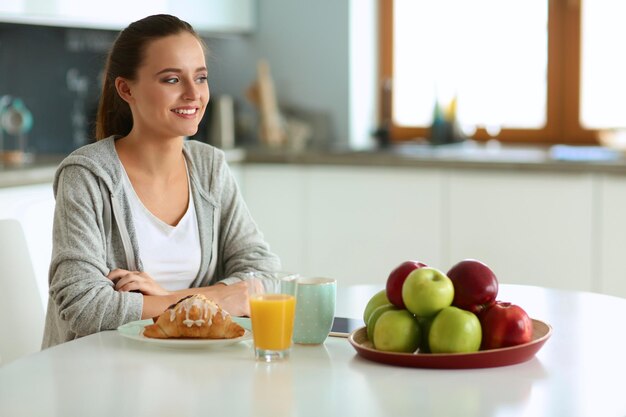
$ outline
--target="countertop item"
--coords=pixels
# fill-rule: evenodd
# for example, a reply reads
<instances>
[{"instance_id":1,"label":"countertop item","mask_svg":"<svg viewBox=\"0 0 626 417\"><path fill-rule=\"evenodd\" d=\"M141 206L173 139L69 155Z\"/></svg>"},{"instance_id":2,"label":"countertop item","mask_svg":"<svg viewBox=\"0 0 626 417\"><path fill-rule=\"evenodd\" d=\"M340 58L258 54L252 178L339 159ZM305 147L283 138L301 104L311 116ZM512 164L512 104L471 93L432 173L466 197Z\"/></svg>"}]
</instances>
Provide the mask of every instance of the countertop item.
<instances>
[{"instance_id":1,"label":"countertop item","mask_svg":"<svg viewBox=\"0 0 626 417\"><path fill-rule=\"evenodd\" d=\"M497 349L493 349L461 354L456 353L423 354L388 352L383 352L375 349L367 335L367 327L362 327L351 334L348 339L352 345L362 357L381 363L402 366L421 368L450 369L471 369L513 365L527 361L533 358L550 337L552 332L551 326L543 321L532 319L533 325L533 336L530 342L519 345Z\"/></svg>"},{"instance_id":2,"label":"countertop item","mask_svg":"<svg viewBox=\"0 0 626 417\"><path fill-rule=\"evenodd\" d=\"M498 416L569 417L626 416L626 398L623 394L623 377L626 373L623 349L626 344L626 335L618 319L626 315L626 299L591 293L502 284L498 298L519 304L533 317L552 324L553 334L534 358L521 364L492 368L459 370L408 368L381 364L361 358L345 338L328 338L322 346L295 345L288 361L270 364L255 362L250 340L218 349L170 349L126 339L116 331L101 332L19 359L0 368L0 415L16 417L24 416L127 415L155 417L163 415L302 416ZM337 315L360 318L367 300L383 286L338 287Z\"/></svg>"},{"instance_id":3,"label":"countertop item","mask_svg":"<svg viewBox=\"0 0 626 417\"><path fill-rule=\"evenodd\" d=\"M12 187L45 183L52 182L54 177L55 172L63 157L59 155L47 155L43 156L36 156L31 162L24 164L17 164L4 166L0 163L0 188L7 187Z\"/></svg>"}]
</instances>

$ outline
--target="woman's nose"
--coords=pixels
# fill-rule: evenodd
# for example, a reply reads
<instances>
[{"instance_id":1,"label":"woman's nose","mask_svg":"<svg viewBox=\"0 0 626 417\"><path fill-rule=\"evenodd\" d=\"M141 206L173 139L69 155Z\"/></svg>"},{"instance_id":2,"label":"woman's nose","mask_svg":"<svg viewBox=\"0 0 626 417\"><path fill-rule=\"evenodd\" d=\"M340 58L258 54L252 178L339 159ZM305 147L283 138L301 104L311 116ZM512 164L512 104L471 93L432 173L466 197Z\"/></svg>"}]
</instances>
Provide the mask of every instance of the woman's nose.
<instances>
[{"instance_id":1,"label":"woman's nose","mask_svg":"<svg viewBox=\"0 0 626 417\"><path fill-rule=\"evenodd\" d=\"M201 95L201 91L204 87L204 85L196 83L192 81L185 81L184 86L183 95L185 99L192 100L198 99Z\"/></svg>"}]
</instances>

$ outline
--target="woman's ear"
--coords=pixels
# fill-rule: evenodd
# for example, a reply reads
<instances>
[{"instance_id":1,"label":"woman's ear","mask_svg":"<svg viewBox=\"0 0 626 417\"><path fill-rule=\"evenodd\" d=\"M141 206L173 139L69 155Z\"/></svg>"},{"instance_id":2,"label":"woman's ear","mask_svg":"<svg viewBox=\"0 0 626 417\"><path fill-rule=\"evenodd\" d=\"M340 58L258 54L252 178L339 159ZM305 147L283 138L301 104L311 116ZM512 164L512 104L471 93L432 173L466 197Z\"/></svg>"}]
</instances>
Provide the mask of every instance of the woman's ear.
<instances>
[{"instance_id":1,"label":"woman's ear","mask_svg":"<svg viewBox=\"0 0 626 417\"><path fill-rule=\"evenodd\" d=\"M132 100L132 96L131 89L129 83L126 79L118 76L115 80L115 87L120 97L125 101L130 104Z\"/></svg>"}]
</instances>

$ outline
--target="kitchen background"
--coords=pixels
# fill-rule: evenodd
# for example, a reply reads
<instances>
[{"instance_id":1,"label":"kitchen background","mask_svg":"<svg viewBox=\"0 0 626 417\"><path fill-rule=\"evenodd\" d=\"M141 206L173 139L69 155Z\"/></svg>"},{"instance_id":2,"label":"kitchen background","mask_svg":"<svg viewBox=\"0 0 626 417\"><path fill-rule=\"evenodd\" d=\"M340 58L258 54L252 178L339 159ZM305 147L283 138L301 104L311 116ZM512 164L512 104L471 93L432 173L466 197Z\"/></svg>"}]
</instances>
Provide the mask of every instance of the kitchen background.
<instances>
[{"instance_id":1,"label":"kitchen background","mask_svg":"<svg viewBox=\"0 0 626 417\"><path fill-rule=\"evenodd\" d=\"M213 104L222 96L233 96L237 120L236 146L257 144L257 110L245 97L245 91L257 78L257 64L261 58L269 63L281 112L308 123L313 128L309 148L342 148L364 146L371 142L370 133L376 124L376 0L363 0L310 2L305 0L189 0L177 3L166 0L113 0L105 5L84 5L77 1L61 15L58 10L73 2L56 0L49 2L21 2L0 4L0 97L21 98L32 114L34 124L29 132L26 150L34 155L36 163L13 166L0 164L0 217L17 217L24 228L43 301L47 302L47 271L51 249L50 235L54 205L51 183L55 167L63 156L92 140L102 72L108 50L120 28L145 15L159 3L183 16L201 33L208 47L209 82ZM259 222L276 251L280 253L285 265L305 273L302 257L289 251L291 236L280 236L282 230L292 232L298 229L285 224L275 227L265 222L259 206ZM213 109L209 108L195 139L212 142L210 127ZM246 174L243 165L234 160L231 167L245 193ZM253 186L251 180L257 177L250 170L249 189L261 192L263 201L268 201L269 190ZM52 25L47 16L41 20L42 13L54 13ZM257 205L249 195L251 210ZM270 179L268 184L280 184Z\"/></svg>"},{"instance_id":2,"label":"kitchen background","mask_svg":"<svg viewBox=\"0 0 626 417\"><path fill-rule=\"evenodd\" d=\"M213 104L221 97L233 96L238 117L236 145L246 145L245 152L228 153L232 168L251 212L274 250L282 258L285 269L338 278L340 283L383 283L391 269L404 260L415 258L445 270L462 258L473 257L492 265L502 282L591 291L626 296L626 267L622 261L626 242L626 164L623 157L596 162L555 159L545 147L472 146L471 140L457 148L427 148L367 149L374 141L370 134L377 126L377 0L187 0L183 2L160 0L170 7L193 4L213 10L231 9L235 3L252 12L250 22L234 28L207 25L201 30L209 48L209 79ZM138 5L149 7L158 0L109 0L96 24L83 16L81 28L48 26L35 21L18 24L0 13L0 94L22 98L34 118L27 148L37 156L57 155L45 163L19 167L0 167L0 217L17 217L24 227L44 302L51 243L50 234L54 204L51 181L60 157L91 140L102 69L108 49L119 28L144 15ZM307 122L314 128L310 146L302 152L257 149L257 110L245 97L245 91L255 80L258 60L269 62L281 111ZM209 126L213 114L207 114L196 138L212 142ZM204 19L211 15L206 10L189 16ZM0 4L0 11L26 2ZM45 4L67 4L69 0L57 0ZM125 10L124 15L111 15L111 10Z\"/></svg>"},{"instance_id":3,"label":"kitchen background","mask_svg":"<svg viewBox=\"0 0 626 417\"><path fill-rule=\"evenodd\" d=\"M244 96L245 90L255 80L257 61L262 58L269 62L281 109L314 125L313 143L321 145L348 143L351 136L361 136L355 142L365 142L374 124L374 96L363 98L374 91L374 48L376 35L372 1L359 2L358 24L352 26L350 9L356 7L353 2L325 0L313 3L305 1L264 0L256 3L255 24L253 30L224 34L219 32L203 36L210 50L209 63L212 99L224 94L234 97L237 114L238 142L254 141L256 136L256 112ZM37 154L65 154L91 140L101 81L101 73L108 50L118 31L68 28L5 23L0 23L0 94L21 98L32 113L34 122L28 137L28 150ZM370 107L359 111L361 120L355 124L355 109L351 110L350 71L359 72L358 80L367 80L356 93L362 95L354 101L362 109L364 101ZM370 55L371 65L358 69L351 66L350 44L357 41L362 56ZM207 114L196 139L208 140L211 115ZM359 30L366 35L355 38L354 30Z\"/></svg>"}]
</instances>

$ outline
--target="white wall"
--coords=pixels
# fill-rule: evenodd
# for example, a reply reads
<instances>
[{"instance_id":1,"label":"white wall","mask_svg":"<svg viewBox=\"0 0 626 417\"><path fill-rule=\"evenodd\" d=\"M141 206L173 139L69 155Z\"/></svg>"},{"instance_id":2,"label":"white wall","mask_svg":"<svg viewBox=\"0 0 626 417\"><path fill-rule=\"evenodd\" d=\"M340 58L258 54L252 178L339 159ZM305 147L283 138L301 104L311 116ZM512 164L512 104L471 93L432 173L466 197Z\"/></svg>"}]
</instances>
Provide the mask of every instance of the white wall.
<instances>
[{"instance_id":1,"label":"white wall","mask_svg":"<svg viewBox=\"0 0 626 417\"><path fill-rule=\"evenodd\" d=\"M252 108L244 97L244 91L254 80L257 60L264 57L269 61L280 105L294 106L314 112L326 112L330 117L331 127L330 142L347 143L352 138L358 141L375 125L371 120L374 88L376 32L375 0L320 0L316 1L300 0L259 0L257 29L252 35L207 39L211 51L210 64L210 85L212 94L217 95L224 93L233 95L251 112Z\"/></svg>"},{"instance_id":2,"label":"white wall","mask_svg":"<svg viewBox=\"0 0 626 417\"><path fill-rule=\"evenodd\" d=\"M349 84L349 143L355 147L367 147L372 141L370 135L375 126L377 119L377 108L378 90L377 86L378 70L378 50L376 46L378 42L378 12L376 0L350 0L350 38L349 47L350 53Z\"/></svg>"}]
</instances>

